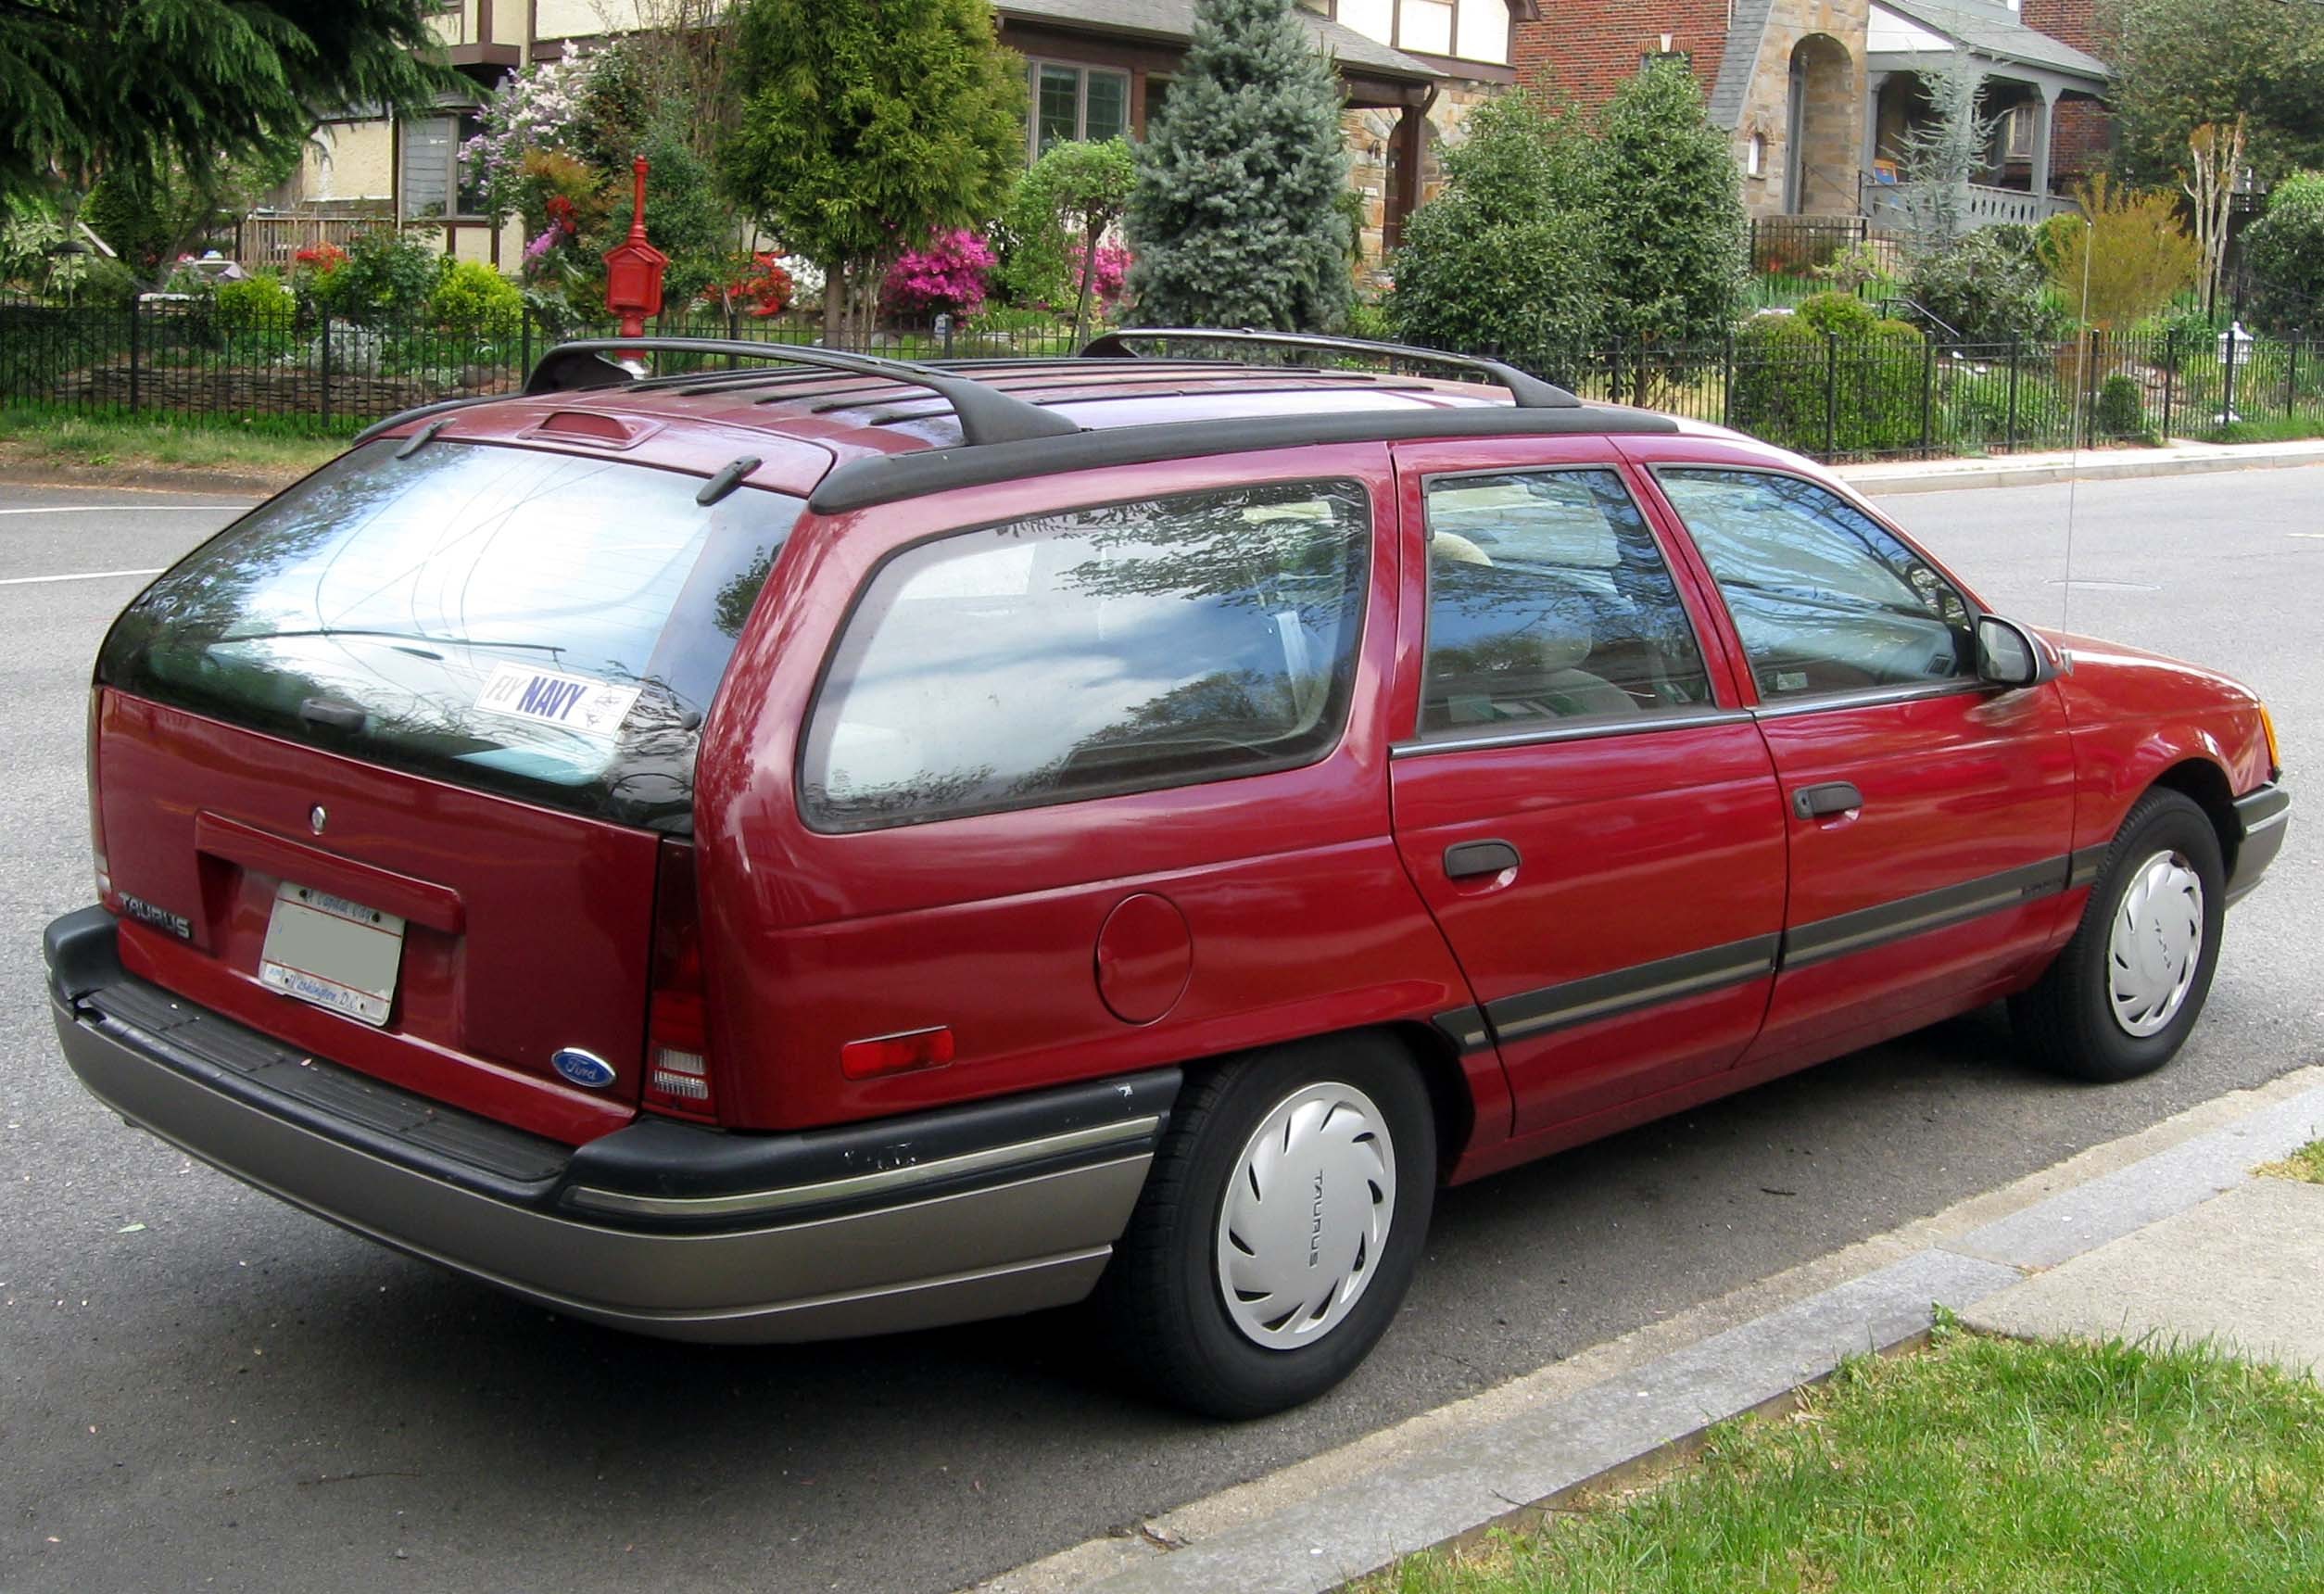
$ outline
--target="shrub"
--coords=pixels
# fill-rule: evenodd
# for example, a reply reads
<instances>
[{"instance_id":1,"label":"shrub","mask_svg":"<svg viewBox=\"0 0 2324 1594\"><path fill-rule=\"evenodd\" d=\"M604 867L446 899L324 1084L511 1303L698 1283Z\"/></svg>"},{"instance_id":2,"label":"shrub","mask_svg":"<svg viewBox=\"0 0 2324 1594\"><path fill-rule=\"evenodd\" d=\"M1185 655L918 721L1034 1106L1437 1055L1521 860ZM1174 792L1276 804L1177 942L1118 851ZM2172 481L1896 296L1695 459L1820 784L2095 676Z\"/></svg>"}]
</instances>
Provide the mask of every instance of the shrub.
<instances>
[{"instance_id":1,"label":"shrub","mask_svg":"<svg viewBox=\"0 0 2324 1594\"><path fill-rule=\"evenodd\" d=\"M215 323L227 333L286 331L296 314L296 297L278 278L261 274L219 284L216 292Z\"/></svg>"},{"instance_id":2,"label":"shrub","mask_svg":"<svg viewBox=\"0 0 2324 1594\"><path fill-rule=\"evenodd\" d=\"M2142 436L2148 430L2142 396L2136 381L2127 374L2116 373L2106 378L2100 390L2092 418L2093 430L2100 436L2120 438Z\"/></svg>"},{"instance_id":3,"label":"shrub","mask_svg":"<svg viewBox=\"0 0 2324 1594\"><path fill-rule=\"evenodd\" d=\"M982 237L963 228L937 234L924 247L904 251L890 268L881 285L881 304L890 313L911 316L947 313L961 316L975 314L986 297L986 275L996 262L993 251Z\"/></svg>"},{"instance_id":4,"label":"shrub","mask_svg":"<svg viewBox=\"0 0 2324 1594\"><path fill-rule=\"evenodd\" d=\"M1550 372L1598 342L1604 331L1604 233L1596 204L1595 177L1571 112L1553 112L1527 95L1511 94L1482 106L1469 120L1469 137L1445 154L1446 186L1409 218L1392 264L1394 285L1383 308L1396 335L1411 342L1452 349L1495 352Z\"/></svg>"},{"instance_id":5,"label":"shrub","mask_svg":"<svg viewBox=\"0 0 2324 1594\"><path fill-rule=\"evenodd\" d=\"M142 290L142 285L135 273L120 260L99 257L82 257L83 263L70 290L70 297L78 304L109 308L125 307L134 301Z\"/></svg>"},{"instance_id":6,"label":"shrub","mask_svg":"<svg viewBox=\"0 0 2324 1594\"><path fill-rule=\"evenodd\" d=\"M1912 300L1957 331L1965 344L2053 341L2070 332L2070 319L2051 297L2048 274L2028 230L1991 228L1967 234L1947 247L1924 253L1914 263L1905 281L1905 293Z\"/></svg>"},{"instance_id":7,"label":"shrub","mask_svg":"<svg viewBox=\"0 0 2324 1594\"><path fill-rule=\"evenodd\" d=\"M448 330L487 336L501 336L516 326L524 310L520 290L492 267L482 262L465 261L454 264L443 272L428 300L428 310L433 322Z\"/></svg>"},{"instance_id":8,"label":"shrub","mask_svg":"<svg viewBox=\"0 0 2324 1594\"><path fill-rule=\"evenodd\" d=\"M1092 301L1101 313L1110 313L1120 298L1126 287L1129 273L1134 264L1134 258L1127 247L1113 244L1101 244L1096 249L1091 284ZM1082 285L1083 261L1077 258L1073 263L1069 285L1078 301Z\"/></svg>"},{"instance_id":9,"label":"shrub","mask_svg":"<svg viewBox=\"0 0 2324 1594\"><path fill-rule=\"evenodd\" d=\"M2093 326L2122 330L2166 307L2197 278L2200 257L2197 246L2179 222L2175 198L2166 193L2131 191L2111 184L2103 173L2094 176L2081 193L2090 225L2065 228L2051 234L2052 283L2060 297L2081 310L2081 317Z\"/></svg>"},{"instance_id":10,"label":"shrub","mask_svg":"<svg viewBox=\"0 0 2324 1594\"><path fill-rule=\"evenodd\" d=\"M2324 329L2324 173L2304 172L2279 182L2271 195L2266 215L2252 226L2245 238L2245 260L2255 285L2254 317L2269 330Z\"/></svg>"},{"instance_id":11,"label":"shrub","mask_svg":"<svg viewBox=\"0 0 2324 1594\"><path fill-rule=\"evenodd\" d=\"M990 279L992 290L1020 305L1061 310L1070 301L1078 314L1086 309L1079 299L1082 262L1093 247L1100 251L1097 297L1111 302L1104 285L1107 269L1102 237L1118 222L1135 182L1135 166L1127 143L1117 138L1098 143L1059 143L1045 153L1018 179L993 234L1000 259ZM1127 264L1127 251L1118 251L1118 259Z\"/></svg>"},{"instance_id":12,"label":"shrub","mask_svg":"<svg viewBox=\"0 0 2324 1594\"><path fill-rule=\"evenodd\" d=\"M81 207L80 219L115 249L121 261L145 281L158 277L179 241L168 215L170 208L157 182L122 173L106 175L93 186Z\"/></svg>"},{"instance_id":13,"label":"shrub","mask_svg":"<svg viewBox=\"0 0 2324 1594\"><path fill-rule=\"evenodd\" d=\"M1720 338L1731 328L1743 306L1748 252L1739 174L1728 136L1708 119L1702 90L1686 64L1665 58L1623 82L1599 115L1598 145L1608 272L1610 331L1627 341L1686 342Z\"/></svg>"},{"instance_id":14,"label":"shrub","mask_svg":"<svg viewBox=\"0 0 2324 1594\"><path fill-rule=\"evenodd\" d=\"M703 290L701 297L707 303L728 307L739 313L762 319L778 315L791 305L795 291L795 280L772 252L761 251L738 258L730 262L728 272Z\"/></svg>"},{"instance_id":15,"label":"shrub","mask_svg":"<svg viewBox=\"0 0 2324 1594\"><path fill-rule=\"evenodd\" d=\"M415 315L423 310L449 262L444 255L416 235L381 227L356 234L347 248L345 260L332 270L316 272L308 284L317 302L332 313L369 324Z\"/></svg>"},{"instance_id":16,"label":"shrub","mask_svg":"<svg viewBox=\"0 0 2324 1594\"><path fill-rule=\"evenodd\" d=\"M1756 436L1802 452L1869 455L1917 447L1922 439L1926 342L1917 329L1901 322L1880 320L1850 296L1826 295L1806 301L1800 311L1756 316L1737 335L1729 404L1731 423Z\"/></svg>"}]
</instances>

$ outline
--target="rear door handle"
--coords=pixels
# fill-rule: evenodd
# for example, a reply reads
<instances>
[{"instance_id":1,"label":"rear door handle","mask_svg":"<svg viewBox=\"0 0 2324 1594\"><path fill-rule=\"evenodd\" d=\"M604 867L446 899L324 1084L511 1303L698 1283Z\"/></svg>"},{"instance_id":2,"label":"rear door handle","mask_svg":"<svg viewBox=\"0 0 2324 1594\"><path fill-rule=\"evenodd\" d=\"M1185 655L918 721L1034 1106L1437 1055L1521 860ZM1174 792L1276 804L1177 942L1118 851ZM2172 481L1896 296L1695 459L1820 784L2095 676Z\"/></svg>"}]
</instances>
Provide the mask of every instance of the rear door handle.
<instances>
[{"instance_id":1,"label":"rear door handle","mask_svg":"<svg viewBox=\"0 0 2324 1594\"><path fill-rule=\"evenodd\" d=\"M1793 794L1794 814L1800 819L1812 819L1861 808L1863 804L1862 794L1855 785L1846 782L1835 782L1800 788Z\"/></svg>"},{"instance_id":2,"label":"rear door handle","mask_svg":"<svg viewBox=\"0 0 2324 1594\"><path fill-rule=\"evenodd\" d=\"M1444 855L1444 865L1447 878L1456 879L1494 875L1517 868L1522 861L1518 849L1505 841L1488 840L1458 844L1447 848Z\"/></svg>"}]
</instances>

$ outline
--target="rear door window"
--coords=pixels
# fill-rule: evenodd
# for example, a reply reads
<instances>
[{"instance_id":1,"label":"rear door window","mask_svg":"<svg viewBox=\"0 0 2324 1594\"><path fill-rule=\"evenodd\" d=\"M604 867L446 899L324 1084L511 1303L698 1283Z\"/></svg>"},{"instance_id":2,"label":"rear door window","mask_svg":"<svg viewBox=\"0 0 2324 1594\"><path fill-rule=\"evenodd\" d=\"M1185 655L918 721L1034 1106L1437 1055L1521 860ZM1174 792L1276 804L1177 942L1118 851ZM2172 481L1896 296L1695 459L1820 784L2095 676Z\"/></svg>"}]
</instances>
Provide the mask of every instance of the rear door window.
<instances>
[{"instance_id":1,"label":"rear door window","mask_svg":"<svg viewBox=\"0 0 2324 1594\"><path fill-rule=\"evenodd\" d=\"M696 737L745 620L802 507L799 500L744 487L708 509L694 502L701 478L625 462L440 441L399 460L400 439L361 448L223 533L156 582L118 623L99 667L108 681L138 694L369 759L592 815L673 831L689 829Z\"/></svg>"},{"instance_id":2,"label":"rear door window","mask_svg":"<svg viewBox=\"0 0 2324 1594\"><path fill-rule=\"evenodd\" d=\"M813 715L802 761L802 808L810 824L827 831L862 830L1260 773L1318 761L1340 740L1351 700L1370 542L1369 501L1359 483L1266 485L1084 509L948 536L904 550L878 569L843 632Z\"/></svg>"}]
</instances>

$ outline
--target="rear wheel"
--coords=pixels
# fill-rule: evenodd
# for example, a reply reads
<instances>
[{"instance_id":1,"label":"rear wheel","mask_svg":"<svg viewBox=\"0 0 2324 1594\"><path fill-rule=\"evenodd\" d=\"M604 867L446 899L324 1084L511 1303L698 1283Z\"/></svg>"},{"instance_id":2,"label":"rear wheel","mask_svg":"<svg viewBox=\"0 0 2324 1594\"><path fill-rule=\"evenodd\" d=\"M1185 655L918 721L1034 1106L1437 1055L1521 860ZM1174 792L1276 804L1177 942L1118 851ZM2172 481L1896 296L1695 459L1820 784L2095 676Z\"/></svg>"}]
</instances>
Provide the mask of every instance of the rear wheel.
<instances>
[{"instance_id":1,"label":"rear wheel","mask_svg":"<svg viewBox=\"0 0 2324 1594\"><path fill-rule=\"evenodd\" d=\"M2010 1002L2013 1026L2027 1055L2052 1071L2100 1082L2124 1081L2159 1069L2179 1051L2200 1015L2216 967L2224 913L2224 871L2217 834L2201 807L2180 792L2158 789L2143 797L2124 821L2073 939L2036 986Z\"/></svg>"},{"instance_id":2,"label":"rear wheel","mask_svg":"<svg viewBox=\"0 0 2324 1594\"><path fill-rule=\"evenodd\" d=\"M1433 1204L1436 1168L1434 1125L1426 1091L1408 1056L1383 1037L1353 1035L1257 1053L1188 1083L1102 1293L1122 1348L1135 1372L1163 1397L1208 1415L1246 1419L1297 1406L1333 1386L1361 1361L1388 1327L1415 1271Z\"/></svg>"}]
</instances>

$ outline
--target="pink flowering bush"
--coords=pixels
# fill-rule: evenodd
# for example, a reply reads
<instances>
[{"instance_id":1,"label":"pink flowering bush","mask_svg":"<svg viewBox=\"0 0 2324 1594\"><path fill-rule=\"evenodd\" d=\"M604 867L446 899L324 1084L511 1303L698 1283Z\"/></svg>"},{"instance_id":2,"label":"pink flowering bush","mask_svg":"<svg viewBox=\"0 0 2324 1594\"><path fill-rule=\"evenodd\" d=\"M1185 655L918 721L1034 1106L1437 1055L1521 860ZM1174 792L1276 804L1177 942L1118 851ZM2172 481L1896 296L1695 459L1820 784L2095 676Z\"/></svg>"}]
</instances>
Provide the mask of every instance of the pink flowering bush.
<instances>
[{"instance_id":1,"label":"pink flowering bush","mask_svg":"<svg viewBox=\"0 0 2324 1594\"><path fill-rule=\"evenodd\" d=\"M907 251L890 267L882 284L881 304L890 313L909 316L939 314L971 315L982 307L987 294L987 275L996 263L996 253L979 234L957 229L935 234L926 247Z\"/></svg>"},{"instance_id":2,"label":"pink flowering bush","mask_svg":"<svg viewBox=\"0 0 2324 1594\"><path fill-rule=\"evenodd\" d=\"M598 57L578 49L560 61L537 63L512 73L484 104L482 132L461 143L457 155L466 175L480 186L487 213L499 219L521 209L525 158L533 153L577 154L577 124L583 97Z\"/></svg>"},{"instance_id":3,"label":"pink flowering bush","mask_svg":"<svg viewBox=\"0 0 2324 1594\"><path fill-rule=\"evenodd\" d=\"M1105 242L1096 249L1093 285L1093 305L1102 314L1110 313L1121 297L1134 256L1125 246ZM1068 297L1078 299L1081 286L1084 259L1080 249L1073 251Z\"/></svg>"}]
</instances>

